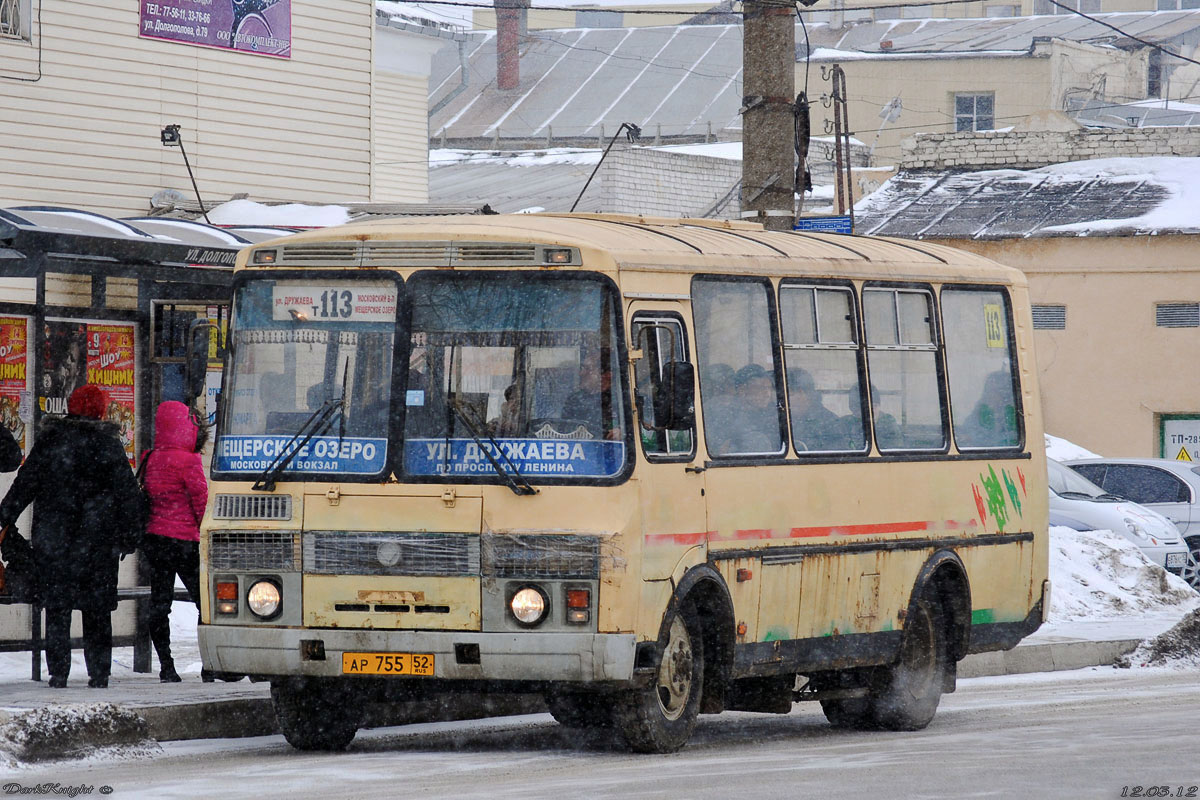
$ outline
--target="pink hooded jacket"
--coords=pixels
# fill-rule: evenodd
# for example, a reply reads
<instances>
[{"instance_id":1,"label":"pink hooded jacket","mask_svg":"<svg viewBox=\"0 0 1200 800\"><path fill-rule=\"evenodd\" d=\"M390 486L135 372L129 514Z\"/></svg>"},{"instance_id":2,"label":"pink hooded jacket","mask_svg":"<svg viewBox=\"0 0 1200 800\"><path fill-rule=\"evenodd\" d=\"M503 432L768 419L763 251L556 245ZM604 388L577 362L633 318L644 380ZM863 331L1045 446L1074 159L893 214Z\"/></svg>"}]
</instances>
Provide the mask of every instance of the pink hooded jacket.
<instances>
[{"instance_id":1,"label":"pink hooded jacket","mask_svg":"<svg viewBox=\"0 0 1200 800\"><path fill-rule=\"evenodd\" d=\"M165 401L158 406L155 419L155 448L146 456L147 460L143 478L145 488L151 499L151 510L147 528L148 533L189 541L199 541L199 525L206 507L208 490L200 455L194 451L197 437L197 428L189 418L189 409L185 404L175 401Z\"/></svg>"}]
</instances>

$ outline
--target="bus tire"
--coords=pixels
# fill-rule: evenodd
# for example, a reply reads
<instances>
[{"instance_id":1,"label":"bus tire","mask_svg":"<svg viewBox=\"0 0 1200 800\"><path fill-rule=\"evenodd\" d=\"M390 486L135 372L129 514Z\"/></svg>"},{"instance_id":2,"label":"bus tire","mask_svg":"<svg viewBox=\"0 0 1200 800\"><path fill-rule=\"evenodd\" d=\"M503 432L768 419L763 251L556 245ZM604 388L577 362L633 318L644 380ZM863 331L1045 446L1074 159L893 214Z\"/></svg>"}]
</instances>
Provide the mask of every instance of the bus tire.
<instances>
[{"instance_id":1,"label":"bus tire","mask_svg":"<svg viewBox=\"0 0 1200 800\"><path fill-rule=\"evenodd\" d=\"M286 679L271 682L271 698L278 726L288 742L297 750L343 750L355 736L360 722L361 706L346 687L302 679Z\"/></svg>"},{"instance_id":2,"label":"bus tire","mask_svg":"<svg viewBox=\"0 0 1200 800\"><path fill-rule=\"evenodd\" d=\"M607 728L613 725L613 701L610 695L602 693L590 693L562 691L556 691L545 694L545 700L552 716L561 725L572 728Z\"/></svg>"},{"instance_id":3,"label":"bus tire","mask_svg":"<svg viewBox=\"0 0 1200 800\"><path fill-rule=\"evenodd\" d=\"M833 727L856 730L872 727L872 710L868 698L855 698L824 700L820 701L821 708L827 720Z\"/></svg>"},{"instance_id":4,"label":"bus tire","mask_svg":"<svg viewBox=\"0 0 1200 800\"><path fill-rule=\"evenodd\" d=\"M907 617L899 657L896 663L877 671L869 699L874 726L886 730L909 731L924 729L932 720L938 706L949 668L949 649L944 616L935 592L930 588L921 592L914 601Z\"/></svg>"},{"instance_id":5,"label":"bus tire","mask_svg":"<svg viewBox=\"0 0 1200 800\"><path fill-rule=\"evenodd\" d=\"M702 631L697 612L691 602L685 602L671 618L665 632L659 669L653 682L645 688L623 693L612 706L614 723L631 749L637 752L658 754L678 751L686 744L695 726L699 711L704 675L704 648Z\"/></svg>"}]
</instances>

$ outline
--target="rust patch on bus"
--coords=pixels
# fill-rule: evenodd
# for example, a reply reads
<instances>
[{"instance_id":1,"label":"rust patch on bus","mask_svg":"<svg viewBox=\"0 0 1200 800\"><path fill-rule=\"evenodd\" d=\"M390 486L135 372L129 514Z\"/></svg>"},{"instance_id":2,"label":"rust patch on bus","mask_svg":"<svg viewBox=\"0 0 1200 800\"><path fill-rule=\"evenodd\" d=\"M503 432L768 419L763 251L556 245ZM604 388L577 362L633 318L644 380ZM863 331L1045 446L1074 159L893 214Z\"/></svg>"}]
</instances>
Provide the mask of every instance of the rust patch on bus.
<instances>
[{"instance_id":1,"label":"rust patch on bus","mask_svg":"<svg viewBox=\"0 0 1200 800\"><path fill-rule=\"evenodd\" d=\"M423 603L425 599L425 592L401 590L390 591L376 590L363 590L358 592L357 596L360 601L375 603L396 603L400 604L407 603Z\"/></svg>"}]
</instances>

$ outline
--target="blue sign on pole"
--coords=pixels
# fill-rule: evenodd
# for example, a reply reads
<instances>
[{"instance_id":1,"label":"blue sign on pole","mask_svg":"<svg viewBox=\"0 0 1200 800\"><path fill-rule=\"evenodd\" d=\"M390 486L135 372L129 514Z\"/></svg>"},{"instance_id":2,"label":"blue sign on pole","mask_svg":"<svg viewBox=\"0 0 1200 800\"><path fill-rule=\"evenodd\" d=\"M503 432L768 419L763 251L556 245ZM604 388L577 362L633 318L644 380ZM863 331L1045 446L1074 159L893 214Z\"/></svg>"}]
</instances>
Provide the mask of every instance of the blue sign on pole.
<instances>
[{"instance_id":1,"label":"blue sign on pole","mask_svg":"<svg viewBox=\"0 0 1200 800\"><path fill-rule=\"evenodd\" d=\"M851 217L847 215L834 215L836 216L804 217L796 219L793 229L797 231L811 231L844 234L853 234L853 225Z\"/></svg>"}]
</instances>

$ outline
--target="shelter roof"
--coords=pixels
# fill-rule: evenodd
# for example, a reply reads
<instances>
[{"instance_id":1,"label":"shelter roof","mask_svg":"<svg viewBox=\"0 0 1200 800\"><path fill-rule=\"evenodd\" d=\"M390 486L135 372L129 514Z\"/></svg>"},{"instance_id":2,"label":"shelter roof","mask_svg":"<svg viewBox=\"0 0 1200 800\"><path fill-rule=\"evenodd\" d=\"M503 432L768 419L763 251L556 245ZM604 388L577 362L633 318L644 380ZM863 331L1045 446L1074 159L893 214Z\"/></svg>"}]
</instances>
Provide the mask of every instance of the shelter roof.
<instances>
[{"instance_id":1,"label":"shelter roof","mask_svg":"<svg viewBox=\"0 0 1200 800\"><path fill-rule=\"evenodd\" d=\"M1200 204L1200 157L1153 157L1098 159L1065 163L1029 170L1003 169L971 172L953 171L903 171L856 205L856 229L861 234L894 236L912 239L990 239L1083 236L1118 236L1200 232L1194 209Z\"/></svg>"}]
</instances>

